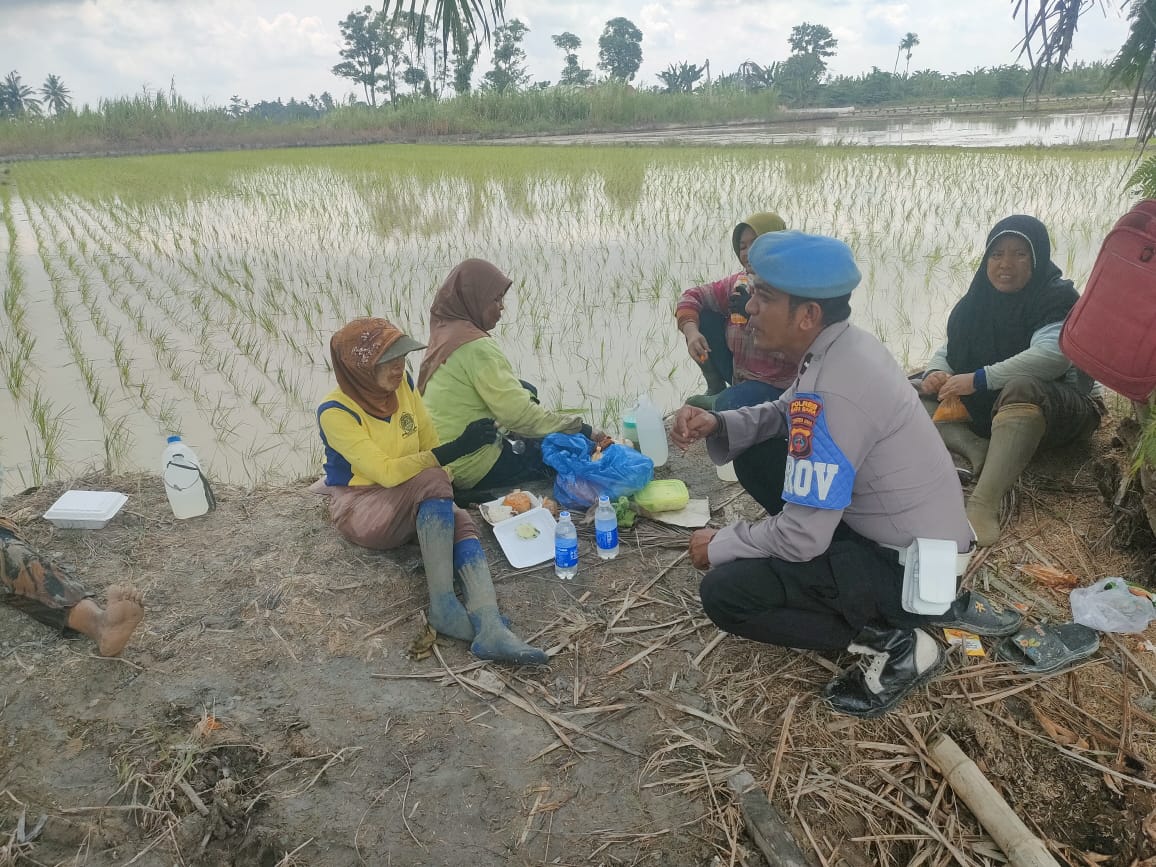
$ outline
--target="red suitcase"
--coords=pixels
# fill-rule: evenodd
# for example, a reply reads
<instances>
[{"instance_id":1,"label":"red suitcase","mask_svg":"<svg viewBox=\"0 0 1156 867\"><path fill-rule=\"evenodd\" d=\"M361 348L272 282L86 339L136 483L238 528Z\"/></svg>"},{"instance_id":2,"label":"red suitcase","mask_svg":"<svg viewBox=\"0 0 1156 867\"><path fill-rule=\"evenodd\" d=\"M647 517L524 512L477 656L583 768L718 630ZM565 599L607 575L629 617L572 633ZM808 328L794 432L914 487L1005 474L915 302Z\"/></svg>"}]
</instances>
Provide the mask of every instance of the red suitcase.
<instances>
[{"instance_id":1,"label":"red suitcase","mask_svg":"<svg viewBox=\"0 0 1156 867\"><path fill-rule=\"evenodd\" d=\"M1156 388L1156 198L1140 202L1120 218L1104 240L1083 294L1066 317L1060 337L1060 349L1079 368L1106 386L1133 400L1144 401Z\"/></svg>"}]
</instances>

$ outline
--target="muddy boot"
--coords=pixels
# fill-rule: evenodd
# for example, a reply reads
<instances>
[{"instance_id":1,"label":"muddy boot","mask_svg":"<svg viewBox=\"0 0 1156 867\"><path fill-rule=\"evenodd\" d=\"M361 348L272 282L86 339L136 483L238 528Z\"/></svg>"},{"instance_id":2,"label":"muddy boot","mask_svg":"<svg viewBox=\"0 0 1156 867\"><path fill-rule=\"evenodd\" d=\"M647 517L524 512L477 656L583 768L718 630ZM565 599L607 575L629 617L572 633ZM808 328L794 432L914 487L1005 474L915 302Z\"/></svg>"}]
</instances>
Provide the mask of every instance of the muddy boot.
<instances>
[{"instance_id":1,"label":"muddy boot","mask_svg":"<svg viewBox=\"0 0 1156 867\"><path fill-rule=\"evenodd\" d=\"M908 630L865 626L848 647L849 652L865 655L867 659L847 670L830 682L824 690L824 698L836 712L859 717L877 717L895 708L908 693L934 676L944 664L945 657L939 646L929 634L919 629Z\"/></svg>"},{"instance_id":2,"label":"muddy boot","mask_svg":"<svg viewBox=\"0 0 1156 867\"><path fill-rule=\"evenodd\" d=\"M478 658L511 662L519 664L548 664L548 657L544 652L527 644L510 631L498 611L496 597L484 552L477 538L468 538L454 544L454 567L462 583L470 620L476 632L470 651Z\"/></svg>"},{"instance_id":3,"label":"muddy boot","mask_svg":"<svg viewBox=\"0 0 1156 867\"><path fill-rule=\"evenodd\" d=\"M727 384L712 362L708 360L698 364L706 382L707 390L705 394L693 395L687 398L686 404L710 411L714 409L715 397L726 388Z\"/></svg>"},{"instance_id":4,"label":"muddy boot","mask_svg":"<svg viewBox=\"0 0 1156 867\"><path fill-rule=\"evenodd\" d=\"M973 477L979 477L983 470L987 457L990 442L974 432L967 422L956 421L935 424L936 428L949 452L965 457L971 466Z\"/></svg>"},{"instance_id":5,"label":"muddy boot","mask_svg":"<svg viewBox=\"0 0 1156 867\"><path fill-rule=\"evenodd\" d=\"M437 633L465 641L472 641L475 637L475 630L465 609L454 593L454 526L453 503L448 499L432 499L421 502L416 519L417 536L423 558L430 598L428 622Z\"/></svg>"},{"instance_id":6,"label":"muddy boot","mask_svg":"<svg viewBox=\"0 0 1156 867\"><path fill-rule=\"evenodd\" d=\"M1003 406L993 418L992 431L986 463L966 507L967 516L976 534L978 546L993 546L999 539L999 511L1004 496L1030 461L1045 433L1046 425L1041 408L1033 404L1017 403Z\"/></svg>"}]
</instances>

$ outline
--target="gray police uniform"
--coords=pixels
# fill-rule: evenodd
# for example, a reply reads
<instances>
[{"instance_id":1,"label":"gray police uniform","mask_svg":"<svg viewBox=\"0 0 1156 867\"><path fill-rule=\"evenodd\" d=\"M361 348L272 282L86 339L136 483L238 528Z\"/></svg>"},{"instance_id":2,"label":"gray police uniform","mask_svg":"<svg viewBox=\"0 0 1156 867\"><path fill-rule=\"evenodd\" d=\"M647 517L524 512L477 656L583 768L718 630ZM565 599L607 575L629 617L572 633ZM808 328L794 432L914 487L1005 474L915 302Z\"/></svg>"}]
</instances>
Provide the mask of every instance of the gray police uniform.
<instances>
[{"instance_id":1,"label":"gray police uniform","mask_svg":"<svg viewBox=\"0 0 1156 867\"><path fill-rule=\"evenodd\" d=\"M741 521L720 530L709 545L710 570L700 590L705 611L722 630L768 643L814 649L843 649L865 624L911 629L930 619L905 612L900 605L902 570L895 548L904 548L916 538L952 539L962 554L970 549L974 538L965 515L963 494L951 459L903 372L884 346L873 335L844 321L827 326L813 342L794 385L774 402L722 413L720 430L706 441L711 460L721 464L770 437L785 437L789 443L781 512L756 522Z\"/></svg>"}]
</instances>

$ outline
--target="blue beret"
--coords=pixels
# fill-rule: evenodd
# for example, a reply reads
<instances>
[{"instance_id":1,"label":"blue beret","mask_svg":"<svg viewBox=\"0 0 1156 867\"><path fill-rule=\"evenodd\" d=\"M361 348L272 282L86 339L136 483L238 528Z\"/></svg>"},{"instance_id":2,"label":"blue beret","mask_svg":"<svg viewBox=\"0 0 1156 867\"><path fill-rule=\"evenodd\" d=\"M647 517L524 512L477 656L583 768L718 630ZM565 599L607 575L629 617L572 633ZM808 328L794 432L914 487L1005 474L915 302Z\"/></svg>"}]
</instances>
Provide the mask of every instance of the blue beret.
<instances>
[{"instance_id":1,"label":"blue beret","mask_svg":"<svg viewBox=\"0 0 1156 867\"><path fill-rule=\"evenodd\" d=\"M759 236L749 248L748 257L752 270L763 281L780 291L796 297L821 300L847 295L859 284L861 277L850 248L843 242L830 237L789 230L766 233Z\"/></svg>"}]
</instances>

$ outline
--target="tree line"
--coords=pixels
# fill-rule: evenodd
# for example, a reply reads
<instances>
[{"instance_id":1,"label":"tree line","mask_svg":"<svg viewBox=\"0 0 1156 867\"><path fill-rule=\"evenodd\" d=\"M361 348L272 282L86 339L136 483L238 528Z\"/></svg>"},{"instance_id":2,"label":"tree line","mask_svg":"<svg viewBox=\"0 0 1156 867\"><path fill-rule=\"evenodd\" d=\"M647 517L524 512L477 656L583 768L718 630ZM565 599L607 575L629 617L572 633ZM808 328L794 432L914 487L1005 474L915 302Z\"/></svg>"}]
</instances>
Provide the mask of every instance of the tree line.
<instances>
[{"instance_id":1,"label":"tree line","mask_svg":"<svg viewBox=\"0 0 1156 867\"><path fill-rule=\"evenodd\" d=\"M918 33L906 32L899 41L891 72L876 66L869 72L851 76L829 76L828 60L836 55L838 41L826 25L804 22L793 27L788 37L789 56L779 61L744 60L736 70L711 78L709 61L673 63L657 74L659 93L691 93L709 90L775 90L783 104L799 107L1003 99L1023 96L1032 84L1031 70L1013 64L947 75L931 69L910 72L912 58L919 41ZM400 11L391 14L368 7L350 13L339 25L345 42L333 72L358 84L367 105L394 104L404 100L440 98L451 88L456 96L471 92L480 45L460 31L447 43L438 38L430 21L417 13ZM632 83L642 62L643 32L629 19L619 17L608 20L598 40L598 68L605 77L582 65L577 54L584 41L569 30L550 37L563 56L557 84L549 80L531 81L522 44L530 29L518 18L494 27L492 67L481 76L478 90L505 93L533 88L590 87L602 80ZM1106 88L1109 79L1107 63L1075 64L1057 73L1045 86L1044 93L1060 96L1097 93ZM897 71L904 59L904 73Z\"/></svg>"},{"instance_id":2,"label":"tree line","mask_svg":"<svg viewBox=\"0 0 1156 867\"><path fill-rule=\"evenodd\" d=\"M630 85L642 64L643 33L631 20L620 16L607 21L598 39L597 72L579 62L582 37L567 31L550 36L562 56L558 81L533 81L527 69L523 42L530 29L517 18L492 28L492 66L474 83L481 43L476 34L460 26L445 37L427 16L413 11L388 14L367 6L350 12L338 25L343 42L333 73L352 82L358 90L339 103L328 91L299 98L265 100L252 104L235 95L221 110L228 118L291 122L321 117L344 105L393 106L478 92L500 94L536 90L589 88L604 82ZM828 61L837 53L838 41L825 25L804 22L793 27L788 38L789 55L781 61L743 60L735 70L712 77L709 61L672 63L657 75L658 85L641 90L671 94L773 91L779 103L795 107L862 106L1021 98L1033 84L1032 71L1014 64L947 75L928 68L910 73L911 59L920 39L910 31L899 40L891 72L878 68L853 76L829 76ZM56 74L49 75L39 90L25 83L15 69L0 81L0 119L59 117L73 113L71 92ZM1111 79L1108 63L1074 64L1052 74L1041 91L1050 96L1102 93ZM905 60L903 74L897 71L901 60Z\"/></svg>"}]
</instances>

